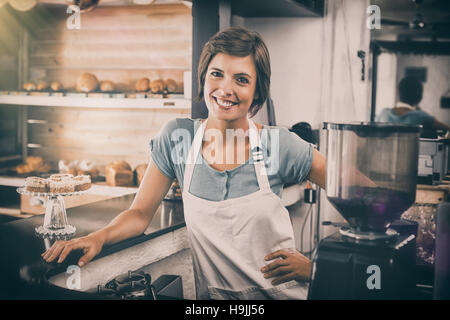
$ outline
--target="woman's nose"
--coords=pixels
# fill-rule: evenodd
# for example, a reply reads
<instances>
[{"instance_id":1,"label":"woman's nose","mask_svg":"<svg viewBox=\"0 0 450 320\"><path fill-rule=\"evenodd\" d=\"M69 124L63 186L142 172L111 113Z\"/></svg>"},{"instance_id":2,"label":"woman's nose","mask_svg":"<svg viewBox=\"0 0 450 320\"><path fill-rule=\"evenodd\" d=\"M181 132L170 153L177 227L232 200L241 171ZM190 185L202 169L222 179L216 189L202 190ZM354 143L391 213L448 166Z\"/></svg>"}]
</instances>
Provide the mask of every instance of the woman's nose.
<instances>
[{"instance_id":1,"label":"woman's nose","mask_svg":"<svg viewBox=\"0 0 450 320\"><path fill-rule=\"evenodd\" d=\"M232 82L228 80L224 79L220 82L217 92L221 95L224 96L229 96L233 95L233 93Z\"/></svg>"}]
</instances>

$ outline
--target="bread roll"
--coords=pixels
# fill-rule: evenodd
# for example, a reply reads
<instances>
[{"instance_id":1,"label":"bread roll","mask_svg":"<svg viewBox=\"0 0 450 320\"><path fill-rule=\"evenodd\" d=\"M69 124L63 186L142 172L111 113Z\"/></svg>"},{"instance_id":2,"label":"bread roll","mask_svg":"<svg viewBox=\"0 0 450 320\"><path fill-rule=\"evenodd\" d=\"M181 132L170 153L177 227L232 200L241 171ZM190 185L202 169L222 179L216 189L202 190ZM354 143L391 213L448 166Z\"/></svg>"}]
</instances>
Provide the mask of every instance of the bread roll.
<instances>
[{"instance_id":1,"label":"bread roll","mask_svg":"<svg viewBox=\"0 0 450 320\"><path fill-rule=\"evenodd\" d=\"M169 93L177 92L177 84L175 80L171 79L166 79L164 83L165 85L165 87Z\"/></svg>"},{"instance_id":2,"label":"bread roll","mask_svg":"<svg viewBox=\"0 0 450 320\"><path fill-rule=\"evenodd\" d=\"M136 91L141 92L147 92L149 90L150 80L147 78L142 78L138 80L136 84Z\"/></svg>"},{"instance_id":3,"label":"bread roll","mask_svg":"<svg viewBox=\"0 0 450 320\"><path fill-rule=\"evenodd\" d=\"M101 81L100 86L100 90L103 92L113 92L115 89L114 83L112 81L106 80L105 81Z\"/></svg>"},{"instance_id":4,"label":"bread roll","mask_svg":"<svg viewBox=\"0 0 450 320\"><path fill-rule=\"evenodd\" d=\"M61 91L62 89L62 84L61 84L58 82L53 82L50 85L50 89L51 87L52 91Z\"/></svg>"},{"instance_id":5,"label":"bread roll","mask_svg":"<svg viewBox=\"0 0 450 320\"><path fill-rule=\"evenodd\" d=\"M36 87L38 91L42 91L47 90L49 86L47 82L43 81L40 81L37 85Z\"/></svg>"},{"instance_id":6,"label":"bread roll","mask_svg":"<svg viewBox=\"0 0 450 320\"><path fill-rule=\"evenodd\" d=\"M164 84L163 80L159 79L157 80L151 81L150 85L150 89L153 94L154 92L154 94L163 92L164 88Z\"/></svg>"},{"instance_id":7,"label":"bread roll","mask_svg":"<svg viewBox=\"0 0 450 320\"><path fill-rule=\"evenodd\" d=\"M140 164L137 166L136 167L134 171L135 175L136 182L137 186L140 186L141 182L143 178L148 165L145 162L144 164Z\"/></svg>"},{"instance_id":8,"label":"bread roll","mask_svg":"<svg viewBox=\"0 0 450 320\"><path fill-rule=\"evenodd\" d=\"M96 90L98 86L98 81L95 75L88 73L84 73L78 78L77 83L77 91L82 92L92 92Z\"/></svg>"},{"instance_id":9,"label":"bread roll","mask_svg":"<svg viewBox=\"0 0 450 320\"><path fill-rule=\"evenodd\" d=\"M133 172L130 165L124 161L117 161L110 163L106 166L105 171L106 180L107 184L114 186L131 186L133 183Z\"/></svg>"},{"instance_id":10,"label":"bread roll","mask_svg":"<svg viewBox=\"0 0 450 320\"><path fill-rule=\"evenodd\" d=\"M36 85L32 82L26 82L28 83L24 83L23 88L24 90L28 91L32 91L36 90Z\"/></svg>"},{"instance_id":11,"label":"bread roll","mask_svg":"<svg viewBox=\"0 0 450 320\"><path fill-rule=\"evenodd\" d=\"M91 176L91 179L94 180L99 176L99 171L94 161L86 160L82 160L79 164L77 168L77 175L87 175Z\"/></svg>"}]
</instances>

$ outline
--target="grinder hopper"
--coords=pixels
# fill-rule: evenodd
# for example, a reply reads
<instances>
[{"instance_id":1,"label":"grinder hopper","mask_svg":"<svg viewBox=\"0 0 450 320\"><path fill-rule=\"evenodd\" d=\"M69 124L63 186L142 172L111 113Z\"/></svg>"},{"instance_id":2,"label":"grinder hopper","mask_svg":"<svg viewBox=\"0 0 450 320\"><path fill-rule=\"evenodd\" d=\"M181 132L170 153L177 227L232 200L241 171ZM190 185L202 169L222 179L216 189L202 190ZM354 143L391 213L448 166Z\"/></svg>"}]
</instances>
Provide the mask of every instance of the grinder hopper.
<instances>
[{"instance_id":1,"label":"grinder hopper","mask_svg":"<svg viewBox=\"0 0 450 320\"><path fill-rule=\"evenodd\" d=\"M340 213L349 223L350 229L346 235L352 236L366 234L385 234L390 224L400 218L401 214L413 204L415 200L419 148L420 126L401 125L385 123L323 123L326 131L327 155L326 193L328 199Z\"/></svg>"}]
</instances>

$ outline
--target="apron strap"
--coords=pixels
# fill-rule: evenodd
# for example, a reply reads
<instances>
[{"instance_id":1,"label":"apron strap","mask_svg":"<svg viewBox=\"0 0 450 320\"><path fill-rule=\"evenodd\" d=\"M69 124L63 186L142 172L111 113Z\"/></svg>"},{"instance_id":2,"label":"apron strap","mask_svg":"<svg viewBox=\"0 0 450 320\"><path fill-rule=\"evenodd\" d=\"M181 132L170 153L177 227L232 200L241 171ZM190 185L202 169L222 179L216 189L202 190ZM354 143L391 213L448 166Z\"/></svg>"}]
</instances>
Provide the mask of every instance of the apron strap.
<instances>
[{"instance_id":1,"label":"apron strap","mask_svg":"<svg viewBox=\"0 0 450 320\"><path fill-rule=\"evenodd\" d=\"M259 133L252 119L248 118L249 126L249 135L251 155L254 164L256 176L258 181L259 187L261 190L268 191L270 190L270 184L268 179L267 172L265 166L263 151Z\"/></svg>"},{"instance_id":2,"label":"apron strap","mask_svg":"<svg viewBox=\"0 0 450 320\"><path fill-rule=\"evenodd\" d=\"M260 190L266 191L270 190L270 184L268 180L267 172L265 166L261 142L258 130L252 120L248 118L249 128L249 135L251 155L254 165L257 179ZM183 183L183 191L188 192L192 177L195 164L201 151L202 142L208 118L205 121L201 123L195 134L186 162Z\"/></svg>"},{"instance_id":3,"label":"apron strap","mask_svg":"<svg viewBox=\"0 0 450 320\"><path fill-rule=\"evenodd\" d=\"M184 191L188 192L190 187L191 180L195 164L198 158L199 153L201 148L204 132L208 119L201 123L195 134L188 156L186 160L185 170L183 180L183 193Z\"/></svg>"}]
</instances>

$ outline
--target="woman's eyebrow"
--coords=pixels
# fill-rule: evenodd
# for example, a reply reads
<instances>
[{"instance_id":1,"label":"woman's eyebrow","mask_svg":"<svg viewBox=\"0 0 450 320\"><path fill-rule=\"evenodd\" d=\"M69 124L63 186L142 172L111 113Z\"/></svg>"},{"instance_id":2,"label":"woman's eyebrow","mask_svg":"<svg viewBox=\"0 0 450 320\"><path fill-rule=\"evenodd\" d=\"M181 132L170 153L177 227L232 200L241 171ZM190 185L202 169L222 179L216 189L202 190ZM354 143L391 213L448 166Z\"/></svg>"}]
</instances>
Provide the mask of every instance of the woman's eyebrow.
<instances>
[{"instance_id":1,"label":"woman's eyebrow","mask_svg":"<svg viewBox=\"0 0 450 320\"><path fill-rule=\"evenodd\" d=\"M249 74L245 73L238 73L234 75L237 76L246 76L250 78L252 78ZM224 71L216 67L211 67L211 70L214 70L224 73Z\"/></svg>"},{"instance_id":2,"label":"woman's eyebrow","mask_svg":"<svg viewBox=\"0 0 450 320\"><path fill-rule=\"evenodd\" d=\"M250 78L252 78L249 74L243 73L238 73L234 75L239 76L246 76Z\"/></svg>"}]
</instances>

